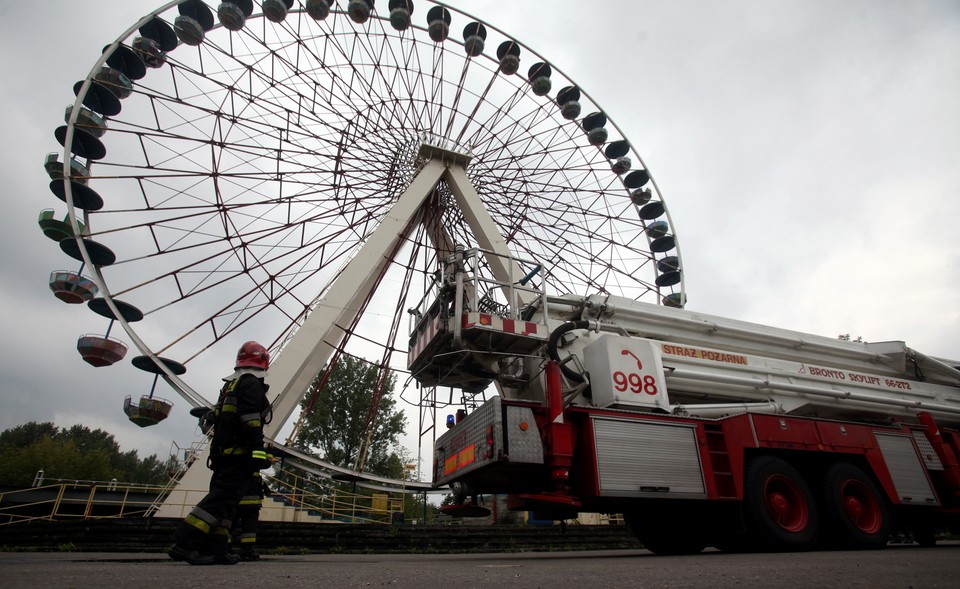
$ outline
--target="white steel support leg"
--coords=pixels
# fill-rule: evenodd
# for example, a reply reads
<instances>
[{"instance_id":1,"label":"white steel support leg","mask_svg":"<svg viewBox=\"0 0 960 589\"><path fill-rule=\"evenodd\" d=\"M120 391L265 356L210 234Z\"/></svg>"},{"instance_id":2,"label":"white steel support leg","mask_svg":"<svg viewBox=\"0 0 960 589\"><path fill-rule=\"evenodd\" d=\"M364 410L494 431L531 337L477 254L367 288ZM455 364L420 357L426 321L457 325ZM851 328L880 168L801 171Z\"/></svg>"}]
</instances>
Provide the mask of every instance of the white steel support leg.
<instances>
[{"instance_id":1,"label":"white steel support leg","mask_svg":"<svg viewBox=\"0 0 960 589\"><path fill-rule=\"evenodd\" d=\"M264 429L267 437L273 437L290 417L309 385L327 362L335 346L339 345L344 335L342 326L350 325L360 311L360 306L372 289L384 267L390 263L389 255L398 241L409 235L413 229L412 222L426 199L437 185L445 169L440 161L427 162L337 279L331 285L321 304L314 309L271 365L269 380L272 390L281 389L273 405L273 421Z\"/></svg>"},{"instance_id":2,"label":"white steel support leg","mask_svg":"<svg viewBox=\"0 0 960 589\"><path fill-rule=\"evenodd\" d=\"M154 515L161 518L184 518L198 502L205 496L209 486L211 472L207 467L207 461L209 454L209 443L204 443L197 453L196 459L187 469L179 479L176 486L167 496Z\"/></svg>"},{"instance_id":3,"label":"white steel support leg","mask_svg":"<svg viewBox=\"0 0 960 589\"><path fill-rule=\"evenodd\" d=\"M513 255L499 230L467 176L465 169L459 166L453 166L448 169L445 177L466 220L478 242L478 247L498 254L487 259L491 270L497 280L509 284L515 283L523 277L522 268L510 257ZM518 292L521 303L529 303L530 296L522 292Z\"/></svg>"},{"instance_id":4,"label":"white steel support leg","mask_svg":"<svg viewBox=\"0 0 960 589\"><path fill-rule=\"evenodd\" d=\"M290 417L310 384L326 363L345 335L343 327L352 324L385 267L391 262L390 256L399 241L412 233L417 216L426 200L442 179L448 183L480 248L499 254L488 259L493 274L500 282L513 283L522 278L522 271L516 262L511 262L512 252L467 176L464 162L451 162L436 158L429 161L417 174L371 235L333 283L320 304L309 315L272 363L269 372L271 391L280 391L273 403L273 420L265 428L265 436L274 438ZM157 515L161 517L183 517L204 494L209 481L205 447L197 461L193 463L167 498ZM449 236L437 223L437 219L424 220L434 241L434 248L453 247Z\"/></svg>"},{"instance_id":5,"label":"white steel support leg","mask_svg":"<svg viewBox=\"0 0 960 589\"><path fill-rule=\"evenodd\" d=\"M271 392L279 390L279 394L273 402L273 419L263 430L267 437L274 438L296 408L309 385L329 359L333 350L343 340L344 332L341 326L350 325L383 269L390 261L389 254L399 240L410 234L415 217L444 174L444 165L438 160L432 160L423 167L340 275L331 285L321 304L314 309L272 363L269 372ZM157 513L158 517L183 517L205 493L210 474L206 466L207 451L205 447L200 458L189 467Z\"/></svg>"}]
</instances>

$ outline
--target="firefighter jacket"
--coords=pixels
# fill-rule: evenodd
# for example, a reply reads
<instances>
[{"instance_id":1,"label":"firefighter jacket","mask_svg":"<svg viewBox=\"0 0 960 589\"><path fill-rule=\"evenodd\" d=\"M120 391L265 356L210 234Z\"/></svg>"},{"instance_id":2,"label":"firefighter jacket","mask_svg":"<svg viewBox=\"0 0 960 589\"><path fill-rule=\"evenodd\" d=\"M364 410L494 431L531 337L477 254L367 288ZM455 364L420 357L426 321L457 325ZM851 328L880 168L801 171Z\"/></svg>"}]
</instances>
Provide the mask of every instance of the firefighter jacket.
<instances>
[{"instance_id":1,"label":"firefighter jacket","mask_svg":"<svg viewBox=\"0 0 960 589\"><path fill-rule=\"evenodd\" d=\"M217 405L214 410L214 431L211 446L211 456L237 455L248 456L255 452L262 453L264 447L263 440L263 426L268 423L271 415L271 407L266 395L269 386L264 383L263 377L252 371L239 371L229 378L221 391Z\"/></svg>"}]
</instances>

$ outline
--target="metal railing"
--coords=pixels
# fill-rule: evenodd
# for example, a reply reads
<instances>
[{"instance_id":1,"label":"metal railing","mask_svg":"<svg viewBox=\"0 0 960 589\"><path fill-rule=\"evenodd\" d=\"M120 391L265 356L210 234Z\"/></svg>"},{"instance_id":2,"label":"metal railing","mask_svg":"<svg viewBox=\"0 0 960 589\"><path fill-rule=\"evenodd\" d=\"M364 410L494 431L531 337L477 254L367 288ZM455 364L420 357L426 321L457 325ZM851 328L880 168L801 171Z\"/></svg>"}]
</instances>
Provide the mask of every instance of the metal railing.
<instances>
[{"instance_id":1,"label":"metal railing","mask_svg":"<svg viewBox=\"0 0 960 589\"><path fill-rule=\"evenodd\" d=\"M30 487L0 493L0 526L39 520L150 517L154 514L156 505L162 503L169 491L171 486L130 484L117 482L71 481ZM261 518L265 521L300 521L389 524L395 520L395 513L403 513L403 498L384 493L365 494L348 492L339 489L317 492L315 483L286 471L283 480L268 476L264 477L274 490L268 498L275 501L265 503Z\"/></svg>"},{"instance_id":2,"label":"metal railing","mask_svg":"<svg viewBox=\"0 0 960 589\"><path fill-rule=\"evenodd\" d=\"M0 526L16 524L39 520L104 519L151 517L154 511L152 507L169 491L166 486L129 484L116 482L70 481L9 491L0 493ZM264 477L275 490L268 497L260 516L263 521L375 524L396 524L396 514L404 513L404 498L385 493L363 494L336 489L319 493L308 489L316 487L316 482L285 472L283 480L268 476ZM581 514L577 518L567 521L567 525L623 525L622 515L617 514ZM441 525L454 523L449 516L432 513L424 519L420 514L417 518L421 525ZM284 514L275 513L281 509L287 510Z\"/></svg>"},{"instance_id":3,"label":"metal railing","mask_svg":"<svg viewBox=\"0 0 960 589\"><path fill-rule=\"evenodd\" d=\"M544 288L530 283L534 277L545 272L541 263L520 258L500 256L494 252L478 248L459 250L444 261L445 269L432 276L425 293L416 306L408 310L410 316L408 330L411 337L423 332L427 323L436 316L469 312L482 312L513 319L522 319L522 314L531 304L541 309L541 321L545 323L547 299ZM505 282L486 275L483 269L484 260L498 258L511 274ZM453 286L454 292L447 292Z\"/></svg>"},{"instance_id":4,"label":"metal railing","mask_svg":"<svg viewBox=\"0 0 960 589\"><path fill-rule=\"evenodd\" d=\"M146 516L164 490L162 486L108 482L75 481L55 483L0 493L0 526L36 520L104 518L114 518Z\"/></svg>"},{"instance_id":5,"label":"metal railing","mask_svg":"<svg viewBox=\"0 0 960 589\"><path fill-rule=\"evenodd\" d=\"M317 521L351 523L373 523L388 524L394 521L394 513L402 513L404 508L403 495L394 497L387 493L365 494L341 490L331 485L329 489L322 489L322 483L298 475L286 469L281 479L271 476L264 477L274 490L270 497L297 510L300 521Z\"/></svg>"}]
</instances>

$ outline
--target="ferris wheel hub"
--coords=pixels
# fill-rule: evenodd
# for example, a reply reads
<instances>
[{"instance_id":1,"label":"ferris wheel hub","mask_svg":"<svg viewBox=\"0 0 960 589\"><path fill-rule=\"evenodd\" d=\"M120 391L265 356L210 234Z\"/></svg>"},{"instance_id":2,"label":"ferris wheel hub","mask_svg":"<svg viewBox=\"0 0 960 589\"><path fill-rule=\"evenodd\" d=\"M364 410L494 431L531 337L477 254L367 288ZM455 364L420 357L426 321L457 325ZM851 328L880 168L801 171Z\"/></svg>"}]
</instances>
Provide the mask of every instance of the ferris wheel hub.
<instances>
[{"instance_id":1,"label":"ferris wheel hub","mask_svg":"<svg viewBox=\"0 0 960 589\"><path fill-rule=\"evenodd\" d=\"M420 137L421 143L418 153L418 158L425 160L429 160L436 159L448 165L458 165L466 169L473 158L473 154L466 148L449 139L439 136L431 134L425 134Z\"/></svg>"}]
</instances>

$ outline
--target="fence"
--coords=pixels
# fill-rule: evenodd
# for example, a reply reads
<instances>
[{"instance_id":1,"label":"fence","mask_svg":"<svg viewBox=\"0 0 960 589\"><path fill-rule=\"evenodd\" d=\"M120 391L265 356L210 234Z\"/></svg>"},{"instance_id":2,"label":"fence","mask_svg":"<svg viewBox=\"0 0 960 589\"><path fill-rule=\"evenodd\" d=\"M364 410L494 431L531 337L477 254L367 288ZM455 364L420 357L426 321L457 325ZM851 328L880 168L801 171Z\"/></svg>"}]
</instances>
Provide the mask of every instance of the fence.
<instances>
[{"instance_id":1,"label":"fence","mask_svg":"<svg viewBox=\"0 0 960 589\"><path fill-rule=\"evenodd\" d=\"M55 483L27 488L0 492L0 526L36 520L138 517L147 516L164 492L162 486L130 484L115 482L72 481Z\"/></svg>"},{"instance_id":2,"label":"fence","mask_svg":"<svg viewBox=\"0 0 960 589\"><path fill-rule=\"evenodd\" d=\"M115 482L79 481L59 481L48 484L0 492L0 526L36 520L148 517L153 515L159 505L167 498L170 486L140 485ZM322 492L309 490L317 486L313 482L287 472L282 480L271 477L265 477L274 491L266 498L261 515L262 521L393 524L403 509L403 498L390 497L386 492L367 495L334 489Z\"/></svg>"}]
</instances>

